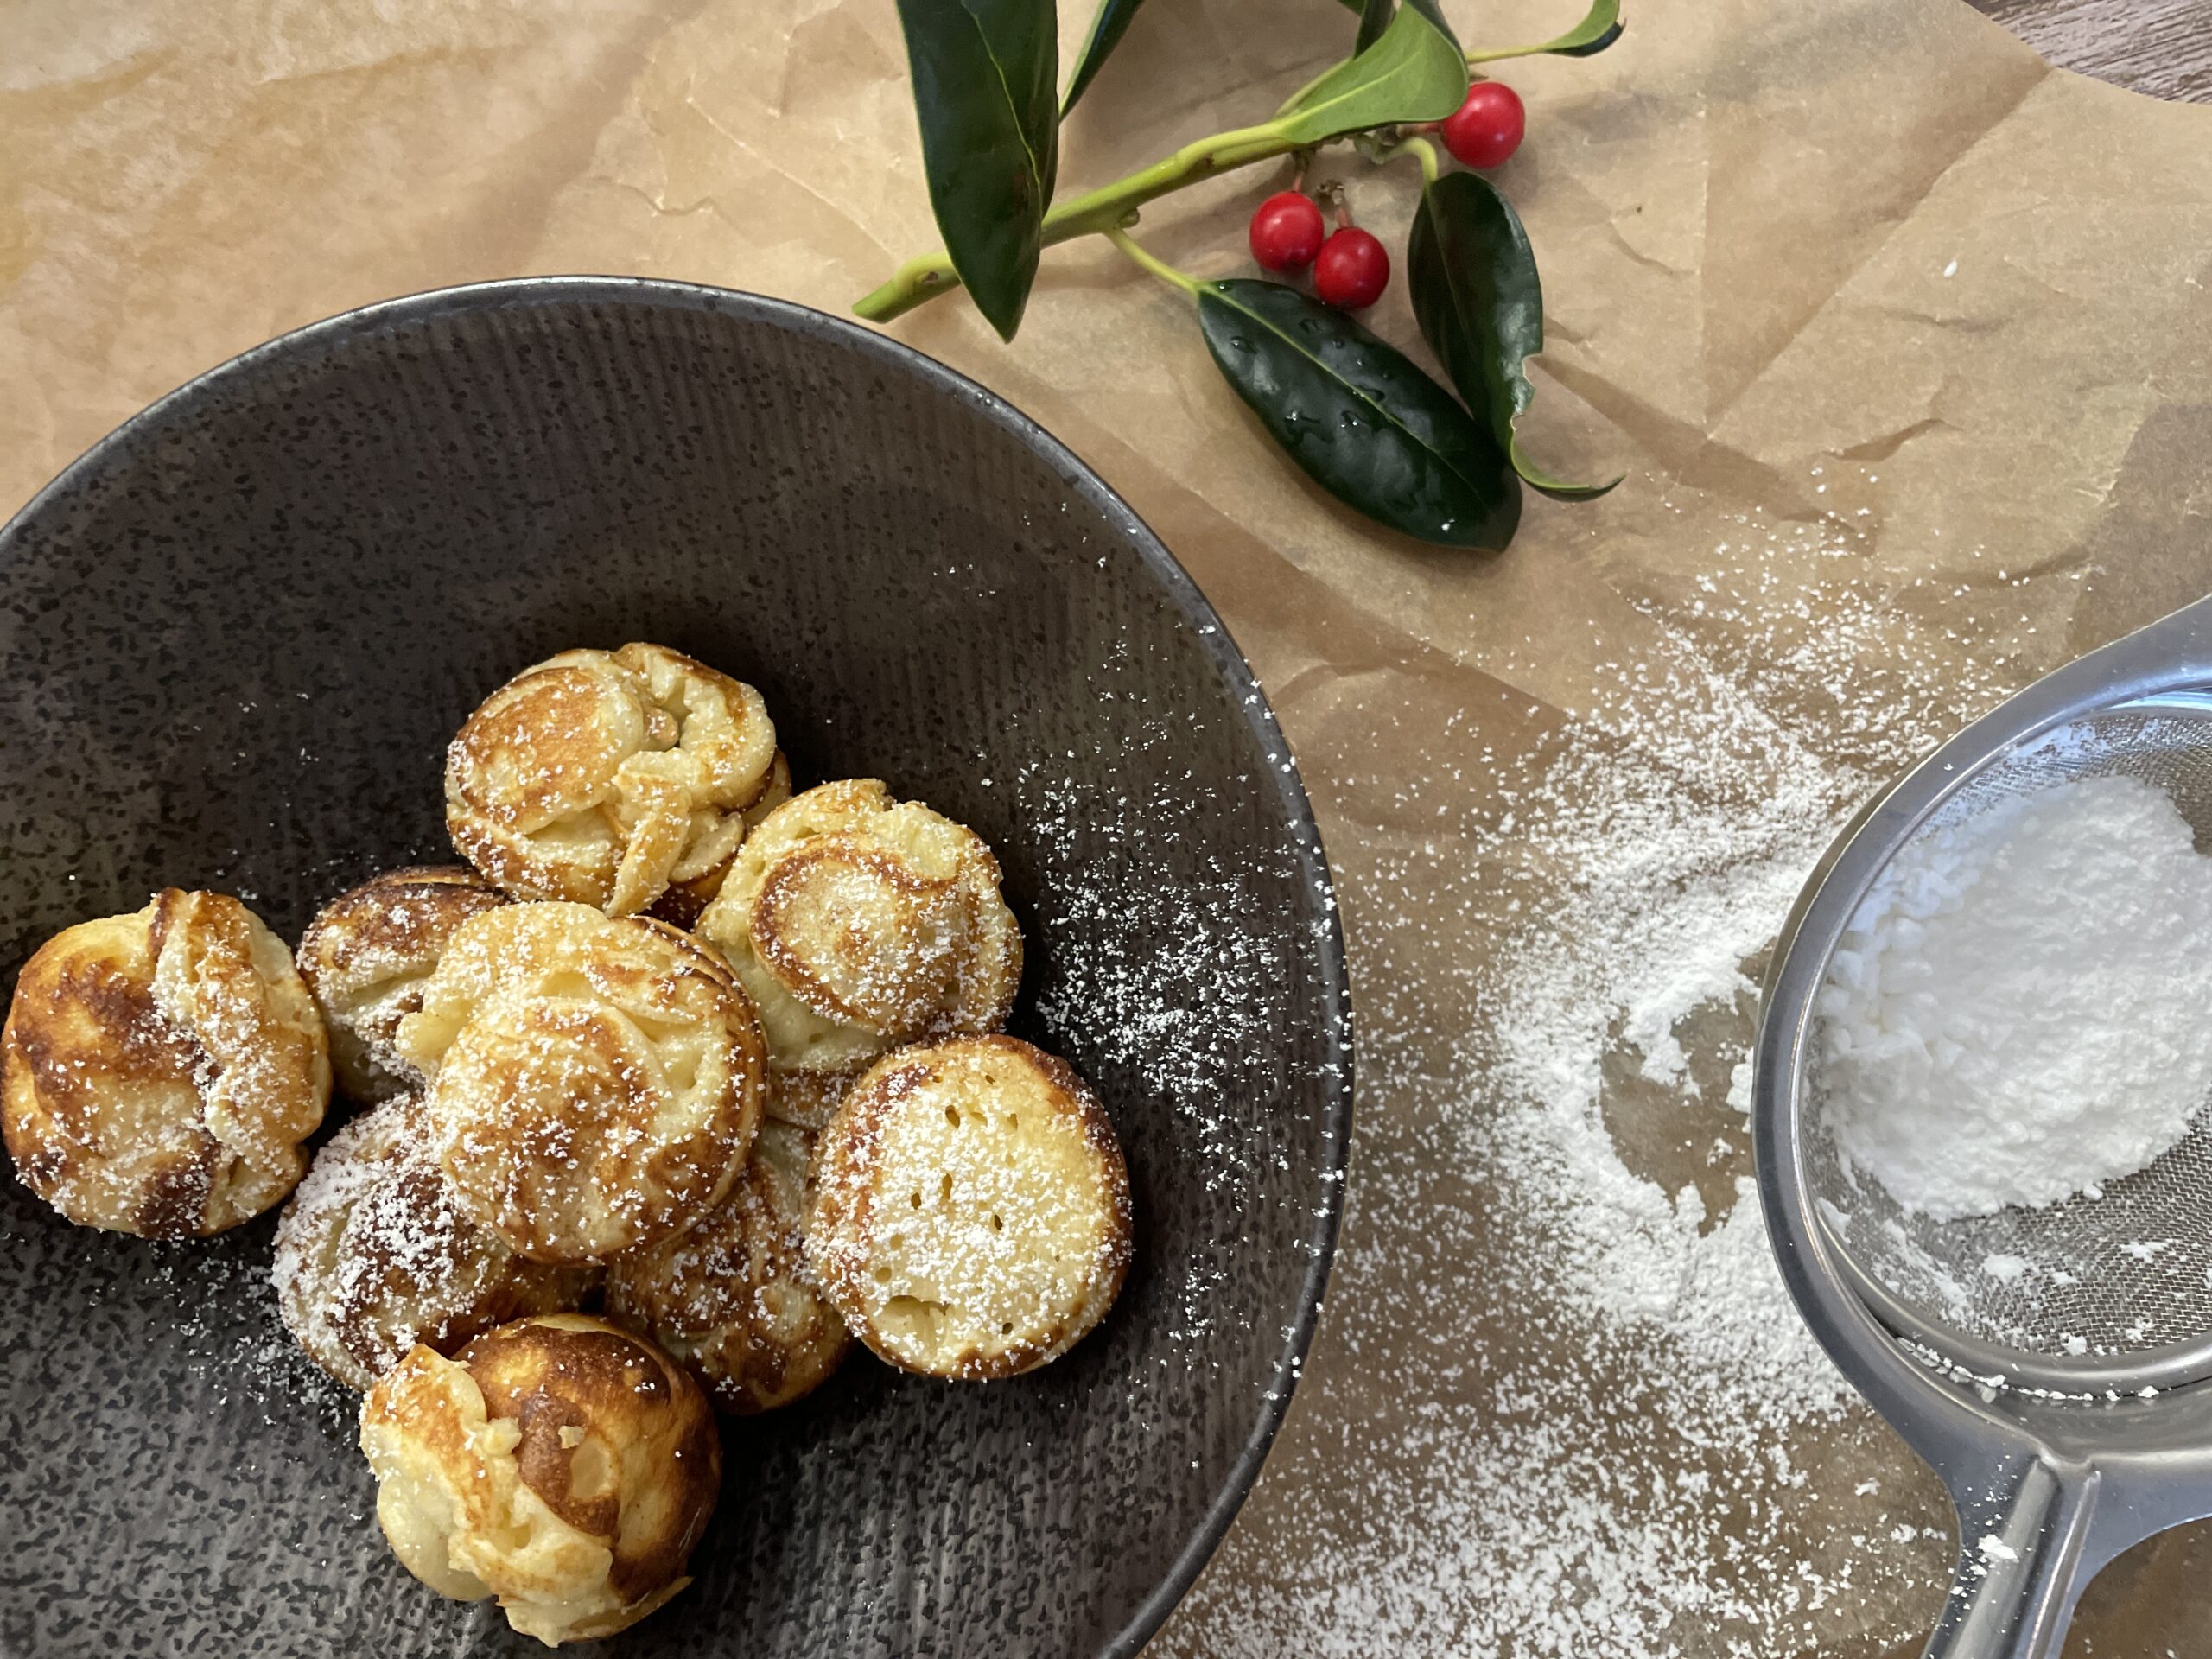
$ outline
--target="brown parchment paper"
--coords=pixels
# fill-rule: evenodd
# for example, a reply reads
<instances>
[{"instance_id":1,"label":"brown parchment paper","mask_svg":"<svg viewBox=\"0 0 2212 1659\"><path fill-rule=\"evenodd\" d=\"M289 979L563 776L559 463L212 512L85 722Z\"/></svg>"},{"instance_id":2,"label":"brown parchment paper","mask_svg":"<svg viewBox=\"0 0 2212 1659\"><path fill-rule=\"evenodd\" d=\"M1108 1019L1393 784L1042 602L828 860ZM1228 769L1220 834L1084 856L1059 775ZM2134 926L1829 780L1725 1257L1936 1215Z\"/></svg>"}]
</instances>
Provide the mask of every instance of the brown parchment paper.
<instances>
[{"instance_id":1,"label":"brown parchment paper","mask_svg":"<svg viewBox=\"0 0 2212 1659\"><path fill-rule=\"evenodd\" d=\"M1223 1551L1155 1647L1166 1654L1370 1651L1304 1524L1363 1501L1351 1469L1388 1452L1393 1428L1465 1384L1374 1312L1431 1303L1452 1340L1510 1349L1548 1310L1485 1305L1480 1231L1440 1261L1385 1199L1438 1104L1401 1090L1425 1043L1402 1010L1457 1007L1446 988L1489 959L1501 932L1432 929L1403 852L1503 822L1481 757L1505 765L1583 722L1614 665L1665 651L1732 664L1794 635L1816 644L1838 582L1881 620L1852 637L1913 662L1921 688L1956 669L1961 712L2212 586L2212 111L2156 104L2057 72L1950 0L1634 0L1626 41L1600 59L1511 66L1532 112L1529 147L1503 173L1543 262L1550 343L1528 434L1558 470L1629 469L1616 494L1580 510L1532 502L1506 556L1445 556L1385 537L1328 505L1273 454L1205 359L1181 301L1095 243L1051 251L1019 342L1004 348L957 298L896 324L900 337L991 385L1071 443L1150 520L1226 615L1294 741L1344 887L1363 1020L1397 1052L1365 1058L1347 1244L1306 1380L1264 1478ZM906 254L933 245L892 0L15 0L0 60L0 504L11 508L103 431L193 373L286 328L374 298L457 281L561 270L638 272L755 289L841 312ZM1062 188L1107 179L1203 133L1255 118L1342 49L1347 20L1326 0L1184 0L1149 7L1067 130ZM1872 1559L1847 1596L1771 1630L1675 1628L1601 1650L1908 1655L1935 1610L1949 1548L1933 1533ZM2070 1653L2208 1653L2212 1544L2183 1532L2135 1552L2093 1587ZM1940 1491L1885 1429L1862 1414L1804 1432L1763 1502L1838 1511L1874 1479L1886 1520L1948 1529ZM1270 175L1195 190L1146 214L1153 247L1205 275L1241 269L1243 214ZM1732 523L1806 526L1808 550L1765 560L1763 624L1696 603ZM1881 766L1863 725L1829 719L1812 682L1778 692L1808 753ZM1500 42L1554 34L1576 4L1447 0L1465 35ZM1352 168L1355 206L1395 246L1410 184ZM1695 688L1657 683L1643 718L1662 727ZM1662 1091L1616 1126L1625 1147L1670 1109ZM1401 281L1375 326L1412 342ZM1088 8L1063 5L1068 50Z\"/></svg>"}]
</instances>

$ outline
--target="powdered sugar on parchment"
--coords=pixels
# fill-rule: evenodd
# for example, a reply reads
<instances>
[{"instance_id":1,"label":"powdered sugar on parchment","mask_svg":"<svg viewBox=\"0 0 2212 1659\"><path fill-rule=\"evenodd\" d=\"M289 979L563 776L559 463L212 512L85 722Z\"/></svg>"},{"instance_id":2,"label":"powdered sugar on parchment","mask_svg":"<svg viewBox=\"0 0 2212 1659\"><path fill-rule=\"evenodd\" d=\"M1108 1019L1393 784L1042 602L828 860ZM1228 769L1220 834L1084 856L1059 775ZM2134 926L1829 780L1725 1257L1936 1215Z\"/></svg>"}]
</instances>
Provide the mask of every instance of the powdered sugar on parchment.
<instances>
[{"instance_id":1,"label":"powdered sugar on parchment","mask_svg":"<svg viewBox=\"0 0 2212 1659\"><path fill-rule=\"evenodd\" d=\"M1932 1618L1949 1560L1947 1507L1924 1472L1868 1480L1902 1459L1806 1332L1773 1266L1751 1175L1748 1052L1765 953L1817 855L1868 791L2002 690L2000 658L1969 674L1923 621L1846 582L1802 577L1835 549L1822 530L1749 524L1689 606L1646 608L1646 648L1600 665L1586 702L1565 716L1508 689L1520 664L1502 664L1497 709L1446 710L1429 735L1432 775L1343 779L1351 824L1332 824L1363 1023L1351 1218L1331 1288L1325 1338L1344 1352L1309 1380L1277 1455L1287 1489L1322 1501L1271 1505L1268 1481L1165 1644L1174 1653L1261 1659L1293 1632L1308 1654L1505 1655L1506 1659L1765 1659L1854 1638L1900 1642Z\"/></svg>"}]
</instances>

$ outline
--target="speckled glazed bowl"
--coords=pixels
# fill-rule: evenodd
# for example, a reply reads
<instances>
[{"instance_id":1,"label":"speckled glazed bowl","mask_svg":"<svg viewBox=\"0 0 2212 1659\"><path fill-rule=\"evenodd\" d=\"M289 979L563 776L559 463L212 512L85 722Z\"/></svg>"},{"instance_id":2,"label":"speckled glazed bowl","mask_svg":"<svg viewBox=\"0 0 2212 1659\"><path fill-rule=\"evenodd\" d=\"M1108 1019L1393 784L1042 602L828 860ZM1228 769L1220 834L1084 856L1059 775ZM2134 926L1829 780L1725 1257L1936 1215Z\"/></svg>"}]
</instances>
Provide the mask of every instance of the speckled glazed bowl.
<instances>
[{"instance_id":1,"label":"speckled glazed bowl","mask_svg":"<svg viewBox=\"0 0 2212 1659\"><path fill-rule=\"evenodd\" d=\"M442 748L474 703L516 670L570 645L660 640L760 685L802 781L872 774L975 825L999 851L1031 955L1015 1030L1065 1054L1098 1086L1128 1153L1137 1226L1134 1271L1106 1324L1061 1362L1011 1382L950 1385L898 1375L862 1356L800 1406L726 1426L726 1485L688 1592L599 1653L863 1656L1133 1653L1188 1585L1255 1478L1308 1339L1335 1230L1348 1125L1348 1016L1340 944L1315 831L1274 722L1213 613L1147 528L1068 451L990 394L887 339L775 301L673 284L578 278L494 284L397 300L308 327L213 370L124 426L66 471L0 537L0 973L69 922L137 908L162 884L232 890L293 939L321 899L382 868L443 857ZM381 1542L346 1397L289 1349L265 1280L273 1216L207 1243L160 1245L70 1227L11 1180L0 1196L1 1654L518 1654L537 1651L488 1609L442 1602L408 1578Z\"/></svg>"}]
</instances>

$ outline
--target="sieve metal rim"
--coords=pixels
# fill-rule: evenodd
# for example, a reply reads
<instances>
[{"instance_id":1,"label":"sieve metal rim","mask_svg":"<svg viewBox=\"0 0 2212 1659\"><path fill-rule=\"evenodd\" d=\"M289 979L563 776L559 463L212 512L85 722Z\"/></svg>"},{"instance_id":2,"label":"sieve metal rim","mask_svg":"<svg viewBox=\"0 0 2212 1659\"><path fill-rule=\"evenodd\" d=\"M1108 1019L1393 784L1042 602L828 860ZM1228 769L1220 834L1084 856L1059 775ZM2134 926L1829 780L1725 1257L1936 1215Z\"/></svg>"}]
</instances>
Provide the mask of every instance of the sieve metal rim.
<instances>
[{"instance_id":1,"label":"sieve metal rim","mask_svg":"<svg viewBox=\"0 0 2212 1659\"><path fill-rule=\"evenodd\" d=\"M1838 1242L1824 1217L1815 1221L1839 1271L1874 1314L1901 1342L1927 1349L1972 1381L1993 1386L2095 1399L2138 1394L2147 1388L2161 1392L2196 1382L2212 1375L2212 1331L2194 1339L2118 1354L2050 1355L1993 1344L1926 1319L1860 1268L1853 1255Z\"/></svg>"},{"instance_id":2,"label":"sieve metal rim","mask_svg":"<svg viewBox=\"0 0 2212 1659\"><path fill-rule=\"evenodd\" d=\"M2010 1347L1971 1336L1924 1313L1865 1268L1815 1205L1808 1218L1827 1264L1907 1353L1911 1362L1940 1375L1910 1349L1923 1348L1967 1378L1992 1386L2099 1402L2152 1389L2161 1393L2212 1377L2212 1329L2183 1341L2116 1354L2052 1355ZM1967 759L1941 760L1977 728L1971 728L1870 802L1841 835L1807 891L1834 876L1836 858L1929 766L1941 763L1942 774L1926 795L1883 826L1881 855L1859 871L1841 913L1847 918L1904 844L1990 768L2071 724L2109 715L2144 713L2212 721L2212 686L2200 668L2178 685L2110 687L2102 695L2059 703L2024 728L2015 724L2007 741ZM1789 1157L1802 1187L1806 1153L1802 1140L1804 1066L1791 1067ZM1822 979L1843 931L1840 924L1820 946L1814 981ZM1789 941L1792 952L1815 942L1800 938Z\"/></svg>"}]
</instances>

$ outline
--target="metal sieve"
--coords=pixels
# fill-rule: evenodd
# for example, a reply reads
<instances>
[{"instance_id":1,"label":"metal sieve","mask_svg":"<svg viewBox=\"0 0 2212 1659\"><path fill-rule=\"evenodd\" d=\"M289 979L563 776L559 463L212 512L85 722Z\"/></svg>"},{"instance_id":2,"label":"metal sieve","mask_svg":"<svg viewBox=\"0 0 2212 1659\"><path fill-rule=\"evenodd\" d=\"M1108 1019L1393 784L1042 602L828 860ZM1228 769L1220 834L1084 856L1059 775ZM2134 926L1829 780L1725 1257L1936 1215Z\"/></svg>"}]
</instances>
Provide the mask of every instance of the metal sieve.
<instances>
[{"instance_id":1,"label":"metal sieve","mask_svg":"<svg viewBox=\"0 0 2212 1659\"><path fill-rule=\"evenodd\" d=\"M2005 798L2074 778L2125 773L2163 789L2212 852L2212 600L2202 601L2043 678L1948 741L1866 804L1821 859L1784 925L1768 975L1754 1058L1754 1151L1769 1231L1784 1279L1811 1329L1847 1376L1946 1481L1959 1512L1961 1548L1950 1595L1926 1650L1931 1659L2056 1659L2080 1589L2111 1558L2157 1530L2212 1513L2212 1112L2203 1113L2183 1143L2096 1197L1941 1223L1901 1211L1877 1180L1840 1156L1827 1129L1820 992L1849 920L1891 860L1919 834L1988 810ZM1983 1270L1989 1257L2017 1256L2033 1268L2006 1279Z\"/></svg>"}]
</instances>

